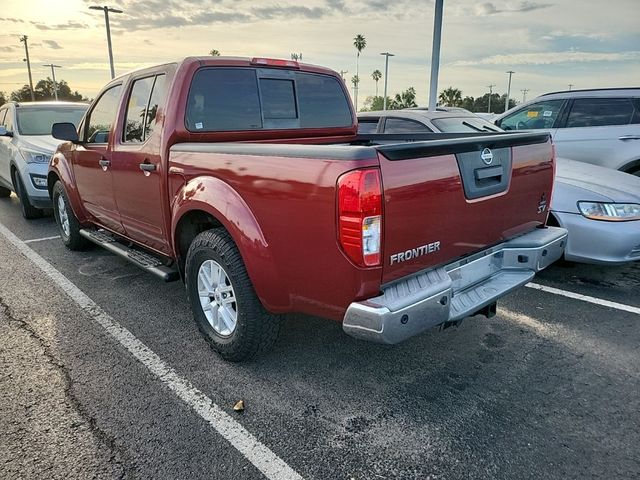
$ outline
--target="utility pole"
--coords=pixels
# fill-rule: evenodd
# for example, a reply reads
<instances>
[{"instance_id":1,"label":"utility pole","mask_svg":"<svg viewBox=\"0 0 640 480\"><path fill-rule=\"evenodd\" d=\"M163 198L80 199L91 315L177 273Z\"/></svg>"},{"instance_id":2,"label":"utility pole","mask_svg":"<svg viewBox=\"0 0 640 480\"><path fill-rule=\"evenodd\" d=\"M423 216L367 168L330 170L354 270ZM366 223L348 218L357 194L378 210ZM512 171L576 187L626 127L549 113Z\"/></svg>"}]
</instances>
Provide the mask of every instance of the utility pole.
<instances>
[{"instance_id":1,"label":"utility pole","mask_svg":"<svg viewBox=\"0 0 640 480\"><path fill-rule=\"evenodd\" d=\"M575 85L573 84L568 84L569 90L570 91L571 91L573 86Z\"/></svg>"},{"instance_id":2,"label":"utility pole","mask_svg":"<svg viewBox=\"0 0 640 480\"><path fill-rule=\"evenodd\" d=\"M512 76L515 72L510 70L510 71L505 72L509 74L507 95L505 101L505 113L509 108L510 92L511 86L511 82Z\"/></svg>"},{"instance_id":3,"label":"utility pole","mask_svg":"<svg viewBox=\"0 0 640 480\"><path fill-rule=\"evenodd\" d=\"M109 16L109 12L116 13L123 13L123 10L116 9L106 6L90 6L89 9L99 10L103 10L104 12L106 28L109 58L110 66L111 78L113 79L115 76L112 48L110 29Z\"/></svg>"},{"instance_id":4,"label":"utility pole","mask_svg":"<svg viewBox=\"0 0 640 480\"><path fill-rule=\"evenodd\" d=\"M28 38L25 34L23 36L19 38L20 42L24 43L26 56L25 60L27 64L30 89L31 101L35 101L34 89L33 88L32 75L30 65L30 61L28 49L28 44L27 42Z\"/></svg>"},{"instance_id":5,"label":"utility pole","mask_svg":"<svg viewBox=\"0 0 640 480\"><path fill-rule=\"evenodd\" d=\"M348 74L348 71L342 70L340 70L340 74L344 82L344 76L347 72Z\"/></svg>"},{"instance_id":6,"label":"utility pole","mask_svg":"<svg viewBox=\"0 0 640 480\"><path fill-rule=\"evenodd\" d=\"M379 53L384 56L385 56L385 62L384 85L384 89L383 106L383 110L387 110L387 98L388 76L388 69L389 57L395 56L396 55L388 52Z\"/></svg>"},{"instance_id":7,"label":"utility pole","mask_svg":"<svg viewBox=\"0 0 640 480\"><path fill-rule=\"evenodd\" d=\"M58 101L58 89L55 74L55 68L63 68L59 65L51 64L45 64L44 67L50 67L51 69L53 83L55 100Z\"/></svg>"},{"instance_id":8,"label":"utility pole","mask_svg":"<svg viewBox=\"0 0 640 480\"><path fill-rule=\"evenodd\" d=\"M442 30L443 6L444 0L436 0L435 6L433 38L431 62L431 71L430 88L428 109L434 111L435 111L437 102L437 94L440 57L441 36Z\"/></svg>"},{"instance_id":9,"label":"utility pole","mask_svg":"<svg viewBox=\"0 0 640 480\"><path fill-rule=\"evenodd\" d=\"M529 90L530 89L521 89L521 92L523 92L523 98L522 102L524 103L526 100L526 95Z\"/></svg>"},{"instance_id":10,"label":"utility pole","mask_svg":"<svg viewBox=\"0 0 640 480\"><path fill-rule=\"evenodd\" d=\"M491 106L492 90L496 85L494 84L492 84L488 86L488 87L490 91L489 94L488 105L488 109L487 113L491 113Z\"/></svg>"}]
</instances>

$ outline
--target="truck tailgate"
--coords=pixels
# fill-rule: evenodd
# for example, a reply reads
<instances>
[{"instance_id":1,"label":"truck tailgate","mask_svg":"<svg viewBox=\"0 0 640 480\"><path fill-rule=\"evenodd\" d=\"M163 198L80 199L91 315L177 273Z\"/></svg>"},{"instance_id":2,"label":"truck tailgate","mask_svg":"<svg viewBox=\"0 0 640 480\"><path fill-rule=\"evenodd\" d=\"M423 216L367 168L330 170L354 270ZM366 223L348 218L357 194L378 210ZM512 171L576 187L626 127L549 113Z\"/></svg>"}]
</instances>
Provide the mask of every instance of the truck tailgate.
<instances>
[{"instance_id":1,"label":"truck tailgate","mask_svg":"<svg viewBox=\"0 0 640 480\"><path fill-rule=\"evenodd\" d=\"M382 146L377 146L384 190L383 284L428 268L448 263L527 232L546 222L552 190L554 171L553 148L548 134L527 133L492 135Z\"/></svg>"}]
</instances>

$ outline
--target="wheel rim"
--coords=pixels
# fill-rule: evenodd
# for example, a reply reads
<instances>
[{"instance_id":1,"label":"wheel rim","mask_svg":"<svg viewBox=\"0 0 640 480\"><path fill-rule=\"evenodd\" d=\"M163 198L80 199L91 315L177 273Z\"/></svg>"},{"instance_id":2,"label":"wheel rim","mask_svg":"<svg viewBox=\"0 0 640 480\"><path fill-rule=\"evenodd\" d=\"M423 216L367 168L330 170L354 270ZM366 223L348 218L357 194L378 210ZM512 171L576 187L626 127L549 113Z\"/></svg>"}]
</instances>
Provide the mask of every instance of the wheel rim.
<instances>
[{"instance_id":1,"label":"wheel rim","mask_svg":"<svg viewBox=\"0 0 640 480\"><path fill-rule=\"evenodd\" d=\"M216 333L222 336L229 336L235 331L237 324L237 306L235 293L229 277L223 267L214 260L206 260L201 265L198 272L198 293L201 306L207 320Z\"/></svg>"},{"instance_id":2,"label":"wheel rim","mask_svg":"<svg viewBox=\"0 0 640 480\"><path fill-rule=\"evenodd\" d=\"M69 217L66 208L66 204L64 199L62 195L58 195L57 205L58 215L61 227L65 236L70 237L70 232Z\"/></svg>"}]
</instances>

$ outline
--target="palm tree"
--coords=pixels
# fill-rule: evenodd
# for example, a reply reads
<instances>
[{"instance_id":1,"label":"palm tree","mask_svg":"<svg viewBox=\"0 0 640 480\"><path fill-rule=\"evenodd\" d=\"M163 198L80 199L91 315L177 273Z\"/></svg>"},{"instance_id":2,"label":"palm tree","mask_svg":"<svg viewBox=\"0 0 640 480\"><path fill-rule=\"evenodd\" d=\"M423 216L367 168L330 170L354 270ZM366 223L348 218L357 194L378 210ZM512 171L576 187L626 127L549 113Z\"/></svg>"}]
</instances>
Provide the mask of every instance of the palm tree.
<instances>
[{"instance_id":1,"label":"palm tree","mask_svg":"<svg viewBox=\"0 0 640 480\"><path fill-rule=\"evenodd\" d=\"M220 52L216 49L212 49L209 53L210 56L219 56L221 55Z\"/></svg>"},{"instance_id":2,"label":"palm tree","mask_svg":"<svg viewBox=\"0 0 640 480\"><path fill-rule=\"evenodd\" d=\"M461 106L463 100L461 90L453 87L449 87L442 91L439 96L439 103L445 106L457 107Z\"/></svg>"},{"instance_id":3,"label":"palm tree","mask_svg":"<svg viewBox=\"0 0 640 480\"><path fill-rule=\"evenodd\" d=\"M354 38L354 42L353 44L357 51L356 64L356 73L355 78L357 78L357 82L354 85L354 100L356 112L358 105L358 94L359 72L359 57L361 52L366 46L366 41L365 37L361 34L357 34Z\"/></svg>"},{"instance_id":4,"label":"palm tree","mask_svg":"<svg viewBox=\"0 0 640 480\"><path fill-rule=\"evenodd\" d=\"M351 79L351 83L353 84L355 92L356 90L357 92L358 85L360 80L358 76L356 75L354 75Z\"/></svg>"},{"instance_id":5,"label":"palm tree","mask_svg":"<svg viewBox=\"0 0 640 480\"><path fill-rule=\"evenodd\" d=\"M402 109L406 108L417 107L415 100L416 96L416 92L414 87L410 87L404 91L399 94L396 94L391 106L392 109Z\"/></svg>"},{"instance_id":6,"label":"palm tree","mask_svg":"<svg viewBox=\"0 0 640 480\"><path fill-rule=\"evenodd\" d=\"M377 69L373 71L372 76L372 77L376 83L376 91L375 95L377 98L378 94L378 82L382 77L382 73L378 70Z\"/></svg>"}]
</instances>

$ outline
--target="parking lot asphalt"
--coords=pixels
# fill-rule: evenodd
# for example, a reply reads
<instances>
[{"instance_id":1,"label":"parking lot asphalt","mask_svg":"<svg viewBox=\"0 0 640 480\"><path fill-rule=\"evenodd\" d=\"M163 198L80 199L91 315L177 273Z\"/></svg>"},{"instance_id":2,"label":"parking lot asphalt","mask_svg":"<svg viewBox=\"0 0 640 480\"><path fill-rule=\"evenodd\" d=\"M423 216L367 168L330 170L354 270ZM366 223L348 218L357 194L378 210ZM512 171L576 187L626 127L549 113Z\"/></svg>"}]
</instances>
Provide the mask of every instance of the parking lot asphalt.
<instances>
[{"instance_id":1,"label":"parking lot asphalt","mask_svg":"<svg viewBox=\"0 0 640 480\"><path fill-rule=\"evenodd\" d=\"M400 345L385 346L359 342L345 335L335 322L298 315L289 315L277 346L271 353L249 364L227 364L208 348L192 319L181 282L165 284L98 247L84 252L70 252L61 244L52 217L27 222L21 218L15 197L0 200L0 222L31 248L178 374L304 479L635 478L640 477L640 315L528 288L520 289L500 302L497 317L468 319L458 328L430 332ZM0 234L0 430L9 434L0 436L0 478L264 478L252 455L243 454L111 335L4 236ZM555 264L537 277L536 283L640 308L640 263L618 267ZM246 405L244 413L233 412L233 405L242 398Z\"/></svg>"}]
</instances>

